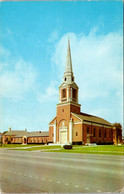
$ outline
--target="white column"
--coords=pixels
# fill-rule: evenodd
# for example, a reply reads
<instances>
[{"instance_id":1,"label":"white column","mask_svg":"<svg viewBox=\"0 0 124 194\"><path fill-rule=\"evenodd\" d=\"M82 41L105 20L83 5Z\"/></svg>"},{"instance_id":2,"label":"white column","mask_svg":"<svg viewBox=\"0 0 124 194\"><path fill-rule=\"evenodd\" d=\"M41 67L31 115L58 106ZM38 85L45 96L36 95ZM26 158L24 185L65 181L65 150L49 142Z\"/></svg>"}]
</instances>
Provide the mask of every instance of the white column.
<instances>
[{"instance_id":1,"label":"white column","mask_svg":"<svg viewBox=\"0 0 124 194\"><path fill-rule=\"evenodd\" d=\"M73 123L72 118L69 123L69 143L72 143L73 133Z\"/></svg>"},{"instance_id":2,"label":"white column","mask_svg":"<svg viewBox=\"0 0 124 194\"><path fill-rule=\"evenodd\" d=\"M55 120L54 127L54 143L56 143L56 122Z\"/></svg>"}]
</instances>

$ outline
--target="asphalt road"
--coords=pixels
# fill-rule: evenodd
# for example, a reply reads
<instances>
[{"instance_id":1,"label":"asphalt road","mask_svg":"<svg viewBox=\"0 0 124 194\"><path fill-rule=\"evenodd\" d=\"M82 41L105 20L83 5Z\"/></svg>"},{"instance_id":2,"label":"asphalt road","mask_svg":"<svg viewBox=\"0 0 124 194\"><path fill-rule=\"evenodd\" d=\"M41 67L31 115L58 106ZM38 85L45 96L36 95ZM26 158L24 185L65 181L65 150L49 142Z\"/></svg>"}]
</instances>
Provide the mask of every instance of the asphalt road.
<instances>
[{"instance_id":1,"label":"asphalt road","mask_svg":"<svg viewBox=\"0 0 124 194\"><path fill-rule=\"evenodd\" d=\"M7 150L0 149L0 186L2 191L6 193L91 193L116 192L120 191L123 187L123 181L124 183L123 174L123 156L97 155L76 154L58 153L36 152L27 151Z\"/></svg>"}]
</instances>

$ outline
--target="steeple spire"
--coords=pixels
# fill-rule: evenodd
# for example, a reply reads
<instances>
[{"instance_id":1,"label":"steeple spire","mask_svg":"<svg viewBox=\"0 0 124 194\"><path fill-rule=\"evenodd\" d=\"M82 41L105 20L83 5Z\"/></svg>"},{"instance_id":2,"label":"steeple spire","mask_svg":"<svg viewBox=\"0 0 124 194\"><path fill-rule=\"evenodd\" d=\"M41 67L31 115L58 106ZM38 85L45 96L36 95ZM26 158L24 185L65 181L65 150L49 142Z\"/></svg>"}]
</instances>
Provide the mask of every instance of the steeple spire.
<instances>
[{"instance_id":1,"label":"steeple spire","mask_svg":"<svg viewBox=\"0 0 124 194\"><path fill-rule=\"evenodd\" d=\"M60 85L59 90L59 104L62 104L66 102L67 103L73 103L77 106L78 105L79 107L78 100L78 87L74 80L73 72L72 67L71 52L70 45L70 41L68 37L68 45L67 50L66 63L65 67L64 78L63 76L64 80L63 83Z\"/></svg>"},{"instance_id":2,"label":"steeple spire","mask_svg":"<svg viewBox=\"0 0 124 194\"><path fill-rule=\"evenodd\" d=\"M70 43L69 36L68 38L68 45L66 58L66 62L64 76L64 81L68 84L70 84L74 82L74 79L72 65L71 54Z\"/></svg>"},{"instance_id":3,"label":"steeple spire","mask_svg":"<svg viewBox=\"0 0 124 194\"><path fill-rule=\"evenodd\" d=\"M68 38L68 46L67 51L66 60L65 73L73 73L72 66L71 54L70 43L69 36Z\"/></svg>"}]
</instances>

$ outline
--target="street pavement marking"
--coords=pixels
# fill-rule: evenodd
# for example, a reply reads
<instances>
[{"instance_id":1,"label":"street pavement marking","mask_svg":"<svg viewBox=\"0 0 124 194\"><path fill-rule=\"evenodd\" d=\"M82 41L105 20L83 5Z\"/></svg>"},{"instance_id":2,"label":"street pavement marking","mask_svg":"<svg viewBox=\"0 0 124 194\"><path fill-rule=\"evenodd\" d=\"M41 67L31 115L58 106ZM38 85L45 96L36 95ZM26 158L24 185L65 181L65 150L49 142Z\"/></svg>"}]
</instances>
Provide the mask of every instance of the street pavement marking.
<instances>
[{"instance_id":1,"label":"street pavement marking","mask_svg":"<svg viewBox=\"0 0 124 194\"><path fill-rule=\"evenodd\" d=\"M80 187L77 185L75 185L75 187Z\"/></svg>"},{"instance_id":2,"label":"street pavement marking","mask_svg":"<svg viewBox=\"0 0 124 194\"><path fill-rule=\"evenodd\" d=\"M85 188L85 189L89 190L89 188Z\"/></svg>"},{"instance_id":3,"label":"street pavement marking","mask_svg":"<svg viewBox=\"0 0 124 194\"><path fill-rule=\"evenodd\" d=\"M57 181L58 184L61 182Z\"/></svg>"},{"instance_id":4,"label":"street pavement marking","mask_svg":"<svg viewBox=\"0 0 124 194\"><path fill-rule=\"evenodd\" d=\"M101 190L97 190L97 192L101 192Z\"/></svg>"},{"instance_id":5,"label":"street pavement marking","mask_svg":"<svg viewBox=\"0 0 124 194\"><path fill-rule=\"evenodd\" d=\"M69 185L67 182L66 185Z\"/></svg>"}]
</instances>

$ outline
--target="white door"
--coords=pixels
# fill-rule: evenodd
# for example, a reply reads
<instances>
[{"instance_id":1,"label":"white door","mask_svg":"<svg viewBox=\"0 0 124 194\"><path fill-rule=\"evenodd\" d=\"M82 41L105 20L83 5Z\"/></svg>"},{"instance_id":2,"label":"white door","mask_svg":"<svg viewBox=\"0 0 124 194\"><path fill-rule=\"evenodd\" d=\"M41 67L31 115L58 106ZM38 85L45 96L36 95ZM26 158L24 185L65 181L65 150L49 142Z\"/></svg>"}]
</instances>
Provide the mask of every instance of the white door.
<instances>
[{"instance_id":1,"label":"white door","mask_svg":"<svg viewBox=\"0 0 124 194\"><path fill-rule=\"evenodd\" d=\"M61 131L60 136L60 143L67 143L67 132L65 131Z\"/></svg>"}]
</instances>

